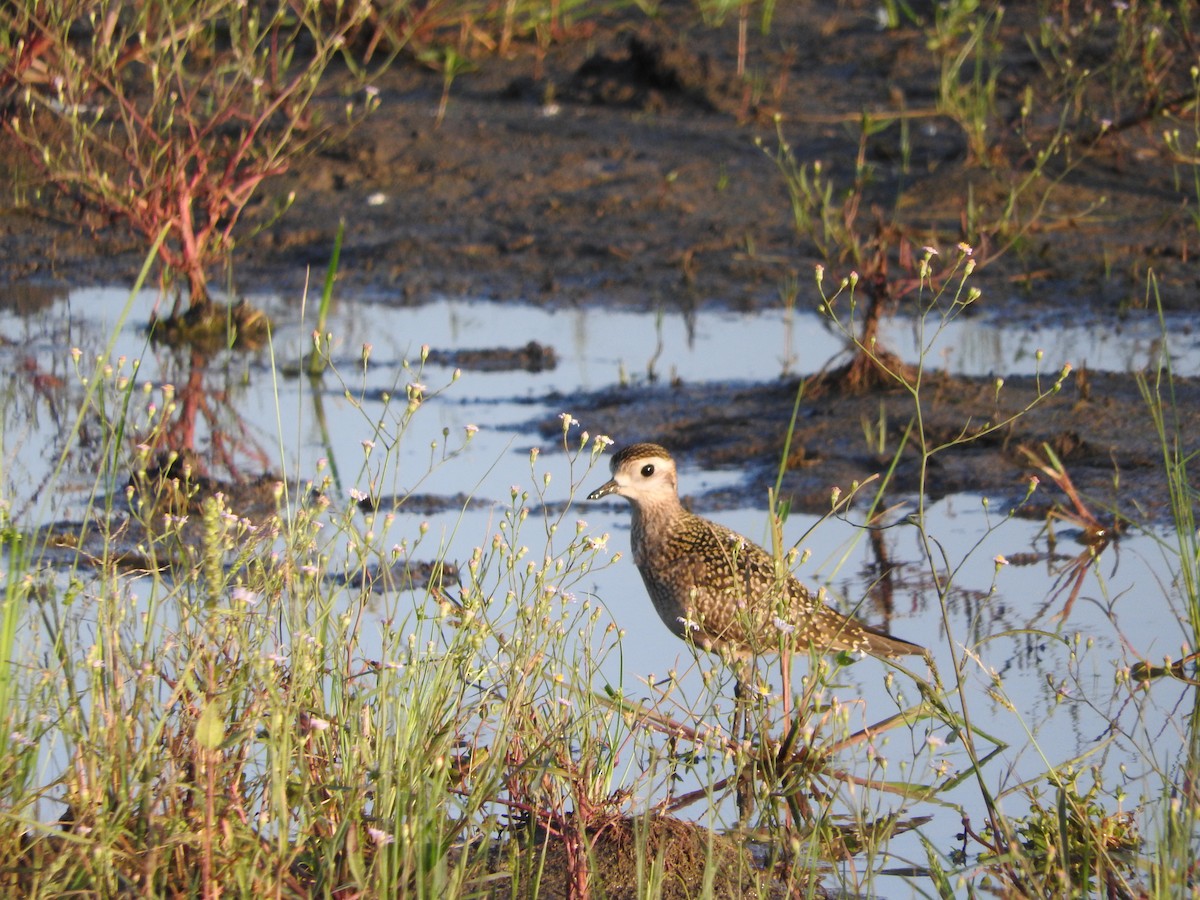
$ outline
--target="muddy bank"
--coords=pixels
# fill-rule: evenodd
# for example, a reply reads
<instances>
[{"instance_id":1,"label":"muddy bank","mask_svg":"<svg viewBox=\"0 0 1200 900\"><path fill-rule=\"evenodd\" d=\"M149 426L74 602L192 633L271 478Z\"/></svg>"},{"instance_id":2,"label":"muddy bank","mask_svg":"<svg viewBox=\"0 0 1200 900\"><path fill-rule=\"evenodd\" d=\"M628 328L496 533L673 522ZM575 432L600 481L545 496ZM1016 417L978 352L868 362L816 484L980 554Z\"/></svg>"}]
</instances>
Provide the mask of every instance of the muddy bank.
<instances>
[{"instance_id":1,"label":"muddy bank","mask_svg":"<svg viewBox=\"0 0 1200 900\"><path fill-rule=\"evenodd\" d=\"M1083 372L1071 373L1057 393L1033 402L1053 385L1055 379L1010 378L997 394L994 380L928 376L922 390L921 418L930 450L972 435L971 441L933 453L923 490L933 499L957 493L988 495L993 509L1003 511L1021 504L1021 515L1042 516L1055 505L1071 509L1067 496L1031 461L1030 452L1045 460L1044 445L1050 447L1098 518L1110 523L1116 515L1139 521L1164 521L1170 514L1162 453L1152 415L1133 376ZM588 431L616 436L619 443L647 440L665 444L687 464L707 469L738 469L746 475L740 485L690 499L695 510L765 504L767 488L774 486L800 381L790 380L754 385L667 385L611 390L562 400ZM922 488L917 438L908 432L915 423L916 408L910 393L894 390L854 396L820 383L805 385L781 489L796 509L814 514L829 511L831 489L849 490L854 482L887 473L900 446L905 446L886 493L891 502L915 496ZM1175 406L1166 413L1188 442L1200 434L1200 382L1182 378L1162 392L1173 391ZM557 419L540 424L547 439L562 431ZM1037 473L1041 485L1028 500L1029 478ZM1008 424L993 428L1034 404L1033 408Z\"/></svg>"},{"instance_id":2,"label":"muddy bank","mask_svg":"<svg viewBox=\"0 0 1200 900\"><path fill-rule=\"evenodd\" d=\"M853 186L859 158L868 174L853 228L864 237L887 233L893 250L902 242L953 248L983 202L996 203L1032 163L1018 148L1012 122L1026 84L1037 84L1041 73L1022 36L1039 26L1034 8L1008 9L1001 23L1005 52L997 88L996 160L974 159L962 126L935 110L939 68L921 28L880 29L877 4L851 0L778 5L769 32L750 27L743 78L737 74L738 44L735 16L720 25L703 22L691 2L664 2L654 20L636 11L589 19L540 52L518 43L509 57L483 56L454 82L444 122L434 121L444 82L440 74L403 58L377 79L381 108L338 145L294 163L290 172L266 183L247 217L231 266L236 289L301 291L308 269L327 265L339 219L347 224L340 272L343 293L414 304L439 293L543 303L750 309L778 304L781 284L798 284L800 306L816 305L811 273L818 262L841 274L852 265L835 243L831 259L796 229L785 183L768 153L777 145L776 116L800 163L819 161L838 198ZM977 277L988 302L1051 305L1070 300L1113 312L1145 303L1147 272L1154 271L1168 306L1200 309L1200 272L1188 261L1198 239L1190 211L1196 202L1162 143L1161 132L1175 120L1130 111L1099 138L1086 114L1078 124L1088 149L1046 172L1019 222L982 239L981 257L1001 252ZM141 241L61 197L0 210L0 281L68 285L131 282L145 253ZM0 169L20 197L35 198L39 187L29 164L6 137L0 141ZM345 101L335 78L318 102L322 115L335 121ZM296 205L278 222L255 235L291 191ZM1164 94L1186 85L1186 65L1163 81ZM871 136L859 140L864 110L876 117ZM224 286L230 273L211 272L215 285ZM1034 203L1059 178L1044 207Z\"/></svg>"}]
</instances>

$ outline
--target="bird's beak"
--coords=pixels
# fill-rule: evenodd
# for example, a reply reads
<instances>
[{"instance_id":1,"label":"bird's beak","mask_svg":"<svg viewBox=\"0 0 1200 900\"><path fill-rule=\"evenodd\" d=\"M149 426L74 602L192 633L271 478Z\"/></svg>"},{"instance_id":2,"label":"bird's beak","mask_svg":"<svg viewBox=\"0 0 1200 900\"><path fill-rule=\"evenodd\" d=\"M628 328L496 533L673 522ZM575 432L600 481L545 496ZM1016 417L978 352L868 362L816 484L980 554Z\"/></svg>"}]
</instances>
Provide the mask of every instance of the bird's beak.
<instances>
[{"instance_id":1,"label":"bird's beak","mask_svg":"<svg viewBox=\"0 0 1200 900\"><path fill-rule=\"evenodd\" d=\"M600 487L587 495L587 500L598 500L608 495L618 491L619 485L615 479L611 479Z\"/></svg>"}]
</instances>

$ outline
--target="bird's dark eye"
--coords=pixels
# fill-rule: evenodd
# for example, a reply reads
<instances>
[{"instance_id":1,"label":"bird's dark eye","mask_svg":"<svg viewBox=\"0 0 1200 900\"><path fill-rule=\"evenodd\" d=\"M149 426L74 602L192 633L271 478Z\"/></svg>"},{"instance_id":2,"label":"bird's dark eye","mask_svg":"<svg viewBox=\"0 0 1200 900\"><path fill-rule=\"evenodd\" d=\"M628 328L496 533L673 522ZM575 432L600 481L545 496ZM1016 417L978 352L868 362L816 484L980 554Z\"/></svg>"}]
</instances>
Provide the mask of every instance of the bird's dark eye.
<instances>
[{"instance_id":1,"label":"bird's dark eye","mask_svg":"<svg viewBox=\"0 0 1200 900\"><path fill-rule=\"evenodd\" d=\"M641 472L641 476L648 478L652 476L655 472L655 468L653 464L647 464L642 467Z\"/></svg>"}]
</instances>

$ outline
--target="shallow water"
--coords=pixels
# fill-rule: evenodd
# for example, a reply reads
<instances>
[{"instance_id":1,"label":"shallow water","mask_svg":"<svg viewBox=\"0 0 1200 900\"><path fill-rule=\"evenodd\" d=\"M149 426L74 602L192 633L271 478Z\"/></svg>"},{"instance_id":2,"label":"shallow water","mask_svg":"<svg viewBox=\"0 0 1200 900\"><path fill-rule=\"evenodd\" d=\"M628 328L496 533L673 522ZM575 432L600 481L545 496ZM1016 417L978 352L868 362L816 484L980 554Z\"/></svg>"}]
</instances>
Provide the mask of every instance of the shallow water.
<instances>
[{"instance_id":1,"label":"shallow water","mask_svg":"<svg viewBox=\"0 0 1200 900\"><path fill-rule=\"evenodd\" d=\"M570 476L563 455L527 425L564 411L570 393L657 378L766 380L790 370L811 371L838 353L840 343L816 316L699 314L692 318L594 310L558 311L445 299L415 309L340 302L328 324L337 371L316 384L281 372L310 347L312 314L276 298L260 298L277 321L272 353L218 356L204 372L211 419L197 422L200 447L219 435L251 475L266 467L300 481L313 478L320 458L334 464L345 503L352 489L382 493L472 494L482 508L397 516L393 529L401 536L427 520L430 544L447 546L449 559L465 560L474 546L486 544L513 486L552 475L548 501L567 502ZM1116 673L1141 659L1178 658L1184 641L1166 534L1130 534L1089 571L1068 619L1061 619L1067 593L1063 562L1048 562L1042 524L989 515L980 496L957 495L929 506L926 523L956 573L943 620L915 531L897 510L884 537L892 562L898 564L890 631L931 647L940 672L951 673L955 655L989 635L967 672L974 724L1011 744L984 770L998 794L1071 759L1101 767L1106 785L1125 784L1131 807L1163 783L1153 770L1176 766L1184 753L1172 718L1187 688L1167 680L1133 692L1116 682ZM86 471L53 492L41 492L70 437L76 407L64 398L82 396L69 348L82 348L81 371L99 355L124 310L110 358L141 359L134 381L182 386L194 371L188 356L149 347L141 330L155 297L108 290L77 291L33 313L0 310L0 329L17 343L2 348L11 377L3 408L3 496L12 498L18 526L29 527L78 515L87 497ZM1016 323L982 317L958 320L926 356L964 374L1057 371L1065 361L1118 372L1149 365L1160 352L1161 323L1149 315L1114 328ZM715 659L696 659L658 620L628 559L590 578L585 590L625 632L622 666L604 674L633 698L650 694L646 685L674 669L692 691ZM532 339L554 346L561 361L553 372L467 373L424 404L394 456L364 445L384 410L380 392L402 396L416 382L429 394L453 379L449 367L418 366L422 344L438 349L521 346ZM832 603L851 606L864 596L874 561L860 521L825 521L799 545L812 554L797 572L807 583L828 586ZM896 711L884 687L884 664L868 658L840 674L838 694L864 726ZM921 728L893 732L897 757L961 771L966 761L943 727ZM610 551L628 547L628 513L620 499L575 507L592 534L611 533ZM1170 321L1174 370L1185 375L1200 372L1200 346L1192 320ZM918 805L912 812L934 816L921 832L942 851L953 847L962 823L951 809ZM682 469L681 491L699 495L737 479L737 473ZM761 542L767 525L762 509L723 511L718 520ZM912 362L917 358L914 324L892 323L883 339ZM943 797L975 811L975 824L983 823L977 784L967 782ZM915 836L893 841L889 852L916 865L925 861ZM814 519L793 515L784 530L789 542L801 539ZM582 481L583 494L604 480L604 463ZM1061 535L1058 552L1072 557L1084 549ZM1002 801L1007 812L1020 812L1024 801L1018 793ZM988 695L993 671L1002 679L1003 695ZM447 446L462 450L428 473ZM880 613L866 604L860 614L878 623ZM365 375L360 362L364 344L372 345ZM529 449L545 449L531 471ZM909 702L918 699L896 676ZM998 566L999 555L1023 563Z\"/></svg>"},{"instance_id":2,"label":"shallow water","mask_svg":"<svg viewBox=\"0 0 1200 900\"><path fill-rule=\"evenodd\" d=\"M206 386L231 398L226 413L248 428L247 441L267 453L274 468L298 477L311 476L315 460L322 455L357 461L371 414L370 397L379 391L401 392L416 376L422 344L436 349L518 347L533 339L556 349L560 363L552 372L468 372L417 420L408 445L426 447L446 428L457 435L470 424L481 428L466 453L480 467L507 452L522 461L528 449L546 442L523 427L532 419L564 411L554 396L674 376L689 382L772 379L786 373L809 372L837 363L842 344L823 318L811 313L772 312L753 316L714 312L691 316L584 309L565 311L446 298L418 307L395 308L376 303L337 303L329 323L334 363L345 385L330 375L315 389L305 380L282 377L277 373L310 349L314 312L295 299L255 298L276 319L273 352L219 357L207 366ZM925 343L927 365L966 375L1055 373L1067 362L1097 371L1135 371L1154 364L1162 350L1163 323L1144 312L1118 323L1072 319L1070 325L999 315L960 316L934 336L914 321L888 320L881 341L912 363ZM141 329L157 299L151 291L132 298L120 289L76 290L32 312L0 304L0 329L16 343L4 349L11 368L74 381L69 348L82 347L84 371L124 313L124 324L113 345L112 358L143 359L137 381L184 381L191 371L188 358L149 346ZM1174 316L1166 322L1175 374L1185 376L1200 373L1200 334L1193 316ZM421 489L455 494L471 485L453 472L445 479L439 473ZM431 390L449 384L451 367L426 364L419 380ZM521 462L497 467L491 484L505 486L526 467ZM332 444L316 434L314 391L319 396ZM364 414L346 407L344 389L368 396ZM362 377L362 345L371 345L370 367ZM277 422L285 423L282 462ZM20 434L23 423L11 421L7 434ZM692 487L694 491L713 486L709 478ZM612 435L618 442L635 436Z\"/></svg>"}]
</instances>

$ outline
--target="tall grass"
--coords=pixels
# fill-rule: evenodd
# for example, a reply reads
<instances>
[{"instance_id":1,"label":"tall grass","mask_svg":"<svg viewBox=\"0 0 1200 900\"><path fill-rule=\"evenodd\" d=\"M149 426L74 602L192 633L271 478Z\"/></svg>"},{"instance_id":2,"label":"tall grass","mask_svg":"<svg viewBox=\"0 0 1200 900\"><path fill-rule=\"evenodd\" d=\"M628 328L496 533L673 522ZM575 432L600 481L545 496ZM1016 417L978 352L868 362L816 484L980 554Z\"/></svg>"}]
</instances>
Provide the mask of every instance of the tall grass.
<instances>
[{"instance_id":1,"label":"tall grass","mask_svg":"<svg viewBox=\"0 0 1200 900\"><path fill-rule=\"evenodd\" d=\"M1195 518L1197 491L1194 481L1196 454L1193 437L1181 426L1169 335L1154 277L1150 277L1147 294L1157 309L1163 326L1163 345L1156 368L1137 379L1161 448L1165 485L1174 526L1170 540L1164 541L1164 551L1174 579L1168 587L1180 606L1175 610L1183 633L1180 661L1164 660L1161 668L1144 667L1139 674L1147 678L1151 672L1195 681L1197 650L1200 646L1200 541ZM1188 774L1200 767L1200 698L1193 688L1190 705L1179 711L1182 753L1178 760L1170 754L1152 756L1156 772L1161 775L1163 788L1149 815L1156 830L1154 855L1148 862L1148 881L1155 896L1179 896L1195 888L1196 845L1200 831L1200 799L1186 781L1178 784L1174 774L1177 766Z\"/></svg>"},{"instance_id":2,"label":"tall grass","mask_svg":"<svg viewBox=\"0 0 1200 900\"><path fill-rule=\"evenodd\" d=\"M1095 760L1103 757L1125 729L1119 709L1141 700L1123 698L1129 692L1128 670L1107 668L1113 688L1111 731L1078 757L1063 762L1043 747L1044 725L1024 712L999 671L987 663L989 643L1023 635L1058 648L1062 696L1076 689L1093 704L1104 705L1094 676L1085 675L1091 642L1036 626L996 633L973 622L957 630L951 612L958 583L967 573L993 563L977 558L984 541L1019 513L1038 487L1034 478L1024 497L990 520L985 532L962 556L952 557L928 524L926 479L937 458L1004 430L1060 392L1072 368L1068 365L1047 378L1038 374L1030 400L1004 402L1004 379L994 381L995 409L980 421L964 422L958 434L935 436L924 420L933 403L924 367L897 366L860 337L855 277L851 276L823 295L823 311L858 352L867 356L911 402L911 417L894 452L893 470L902 457L916 457L920 484L908 522L915 527L928 583L942 612L942 641L952 667L917 684L926 702L918 709L931 740L940 743L948 733L966 755L965 769L930 789L930 795L949 797L965 777L976 784L974 799L985 812L983 828L964 827L962 849L950 853L925 839L925 871L943 897L996 882L1017 893L1050 896L1087 894L1132 895L1152 884L1157 896L1170 895L1182 882L1166 875L1195 844L1195 804L1180 797L1175 780L1193 764L1194 723L1186 717L1177 723L1189 735L1183 759L1169 751L1164 757L1136 738L1133 743L1159 778L1170 802L1161 806L1161 797L1145 810L1148 819L1163 815L1162 834L1146 867L1133 864L1143 845L1136 812L1125 810L1122 786L1108 784ZM1181 622L1189 622L1194 605L1195 531L1191 516L1195 492L1188 481L1188 440L1176 423L1167 351L1161 368L1140 383L1164 450L1164 469L1180 548L1169 569L1180 577ZM922 264L916 328L924 359L942 330L980 298L968 282L974 265L967 249L935 274L936 256L928 252ZM1039 778L1006 785L1006 772L989 773L989 761L1010 744L1039 759L1045 771ZM1001 739L980 729L976 722L993 720L992 704L1008 710L1016 736L1006 731ZM1079 557L1076 590L1086 571L1095 571L1103 546ZM1059 462L1058 483L1067 488L1081 513L1086 511ZM1008 560L995 558L993 592ZM887 490L886 476L877 494L876 507ZM970 823L970 808L963 808L964 823Z\"/></svg>"},{"instance_id":3,"label":"tall grass","mask_svg":"<svg viewBox=\"0 0 1200 900\"><path fill-rule=\"evenodd\" d=\"M71 893L339 895L351 889L375 896L527 895L545 880L584 889L596 864L590 841L638 808L644 835L656 819L639 801L668 777L660 740L672 728L626 697L619 676L620 632L586 587L593 571L618 559L562 499L590 480L607 440L589 436L564 416L561 454L530 457L528 485L514 487L458 567L419 519L406 513L404 491L383 502L413 421L444 388L427 388L419 361L408 371L409 383L370 417L363 406L364 459L354 488L338 489L328 466L303 483L270 482L254 498L194 467L191 456L162 449L184 411L183 389L136 382L136 365L100 354L93 368L76 368L81 428L102 449L78 455L75 445L54 481L75 479L96 459L81 521L42 529L37 521L4 521L7 574L0 627L3 764L0 882L27 897ZM631 857L646 879L663 879L664 858L649 839ZM457 455L475 433L469 428L431 457L431 467ZM434 561L428 582L417 574L421 557ZM698 848L700 870L716 853ZM16 497L5 497L5 510L22 509Z\"/></svg>"}]
</instances>

